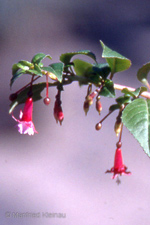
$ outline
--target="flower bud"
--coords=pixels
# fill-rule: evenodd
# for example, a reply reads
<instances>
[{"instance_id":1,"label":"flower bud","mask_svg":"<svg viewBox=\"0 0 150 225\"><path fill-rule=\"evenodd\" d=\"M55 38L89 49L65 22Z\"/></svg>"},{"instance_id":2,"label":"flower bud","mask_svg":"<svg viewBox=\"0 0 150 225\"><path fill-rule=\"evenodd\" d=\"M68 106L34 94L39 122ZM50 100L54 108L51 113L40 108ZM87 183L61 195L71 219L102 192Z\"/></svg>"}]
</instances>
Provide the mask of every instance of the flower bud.
<instances>
[{"instance_id":1,"label":"flower bud","mask_svg":"<svg viewBox=\"0 0 150 225\"><path fill-rule=\"evenodd\" d=\"M89 106L93 104L93 98L89 95L88 97L87 95L87 100L89 104Z\"/></svg>"},{"instance_id":2,"label":"flower bud","mask_svg":"<svg viewBox=\"0 0 150 225\"><path fill-rule=\"evenodd\" d=\"M90 104L89 106L89 102L90 101L86 100L85 99L83 107L85 114L86 116L87 114L87 113L89 110Z\"/></svg>"},{"instance_id":3,"label":"flower bud","mask_svg":"<svg viewBox=\"0 0 150 225\"><path fill-rule=\"evenodd\" d=\"M95 127L95 128L97 131L101 129L102 125L102 123L97 123Z\"/></svg>"},{"instance_id":4,"label":"flower bud","mask_svg":"<svg viewBox=\"0 0 150 225\"><path fill-rule=\"evenodd\" d=\"M51 100L49 97L45 97L43 101L45 105L49 105Z\"/></svg>"},{"instance_id":5,"label":"flower bud","mask_svg":"<svg viewBox=\"0 0 150 225\"><path fill-rule=\"evenodd\" d=\"M96 109L98 112L100 116L101 110L102 112L102 107L101 103L100 98L97 98L96 103Z\"/></svg>"},{"instance_id":6,"label":"flower bud","mask_svg":"<svg viewBox=\"0 0 150 225\"><path fill-rule=\"evenodd\" d=\"M60 124L61 126L62 124L62 122L64 118L64 116L61 105L61 102L59 98L56 98L55 104L54 107L54 116L56 120L57 124L59 120Z\"/></svg>"},{"instance_id":7,"label":"flower bud","mask_svg":"<svg viewBox=\"0 0 150 225\"><path fill-rule=\"evenodd\" d=\"M55 74L51 73L53 72L49 72L47 73L50 79L51 78L53 80L58 81L58 79Z\"/></svg>"},{"instance_id":8,"label":"flower bud","mask_svg":"<svg viewBox=\"0 0 150 225\"><path fill-rule=\"evenodd\" d=\"M89 101L89 105L92 105L93 104L93 100L97 93L95 90L94 92L93 92L87 96L87 100Z\"/></svg>"},{"instance_id":9,"label":"flower bud","mask_svg":"<svg viewBox=\"0 0 150 225\"><path fill-rule=\"evenodd\" d=\"M122 124L122 122L120 121L116 121L115 123L114 130L116 134L117 138L121 130Z\"/></svg>"},{"instance_id":10,"label":"flower bud","mask_svg":"<svg viewBox=\"0 0 150 225\"><path fill-rule=\"evenodd\" d=\"M18 96L17 93L14 93L10 95L9 98L10 101L14 101L17 97Z\"/></svg>"}]
</instances>

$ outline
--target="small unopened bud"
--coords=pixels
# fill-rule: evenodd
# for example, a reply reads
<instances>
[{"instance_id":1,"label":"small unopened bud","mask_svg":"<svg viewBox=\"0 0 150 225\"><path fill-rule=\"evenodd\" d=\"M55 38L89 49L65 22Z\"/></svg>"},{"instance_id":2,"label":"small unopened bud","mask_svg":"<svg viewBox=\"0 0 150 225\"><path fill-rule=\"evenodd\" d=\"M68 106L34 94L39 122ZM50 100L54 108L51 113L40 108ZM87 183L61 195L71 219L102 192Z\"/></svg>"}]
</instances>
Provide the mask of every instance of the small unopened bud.
<instances>
[{"instance_id":1,"label":"small unopened bud","mask_svg":"<svg viewBox=\"0 0 150 225\"><path fill-rule=\"evenodd\" d=\"M51 100L49 97L45 97L43 101L45 105L49 105Z\"/></svg>"},{"instance_id":2,"label":"small unopened bud","mask_svg":"<svg viewBox=\"0 0 150 225\"><path fill-rule=\"evenodd\" d=\"M58 120L60 123L61 126L62 124L62 122L64 118L64 115L62 111L58 112ZM61 108L61 110L62 110L62 109Z\"/></svg>"},{"instance_id":3,"label":"small unopened bud","mask_svg":"<svg viewBox=\"0 0 150 225\"><path fill-rule=\"evenodd\" d=\"M57 124L59 120L60 124L61 126L62 124L62 122L64 118L64 116L61 105L61 101L57 99L56 99L54 107L54 116L56 120Z\"/></svg>"},{"instance_id":4,"label":"small unopened bud","mask_svg":"<svg viewBox=\"0 0 150 225\"><path fill-rule=\"evenodd\" d=\"M58 79L55 74L54 74L50 72L47 73L50 79L51 78L53 80L57 81Z\"/></svg>"},{"instance_id":5,"label":"small unopened bud","mask_svg":"<svg viewBox=\"0 0 150 225\"><path fill-rule=\"evenodd\" d=\"M85 114L86 116L88 111L89 111L89 105L90 107L89 102L88 100L85 100L83 107Z\"/></svg>"},{"instance_id":6,"label":"small unopened bud","mask_svg":"<svg viewBox=\"0 0 150 225\"><path fill-rule=\"evenodd\" d=\"M97 110L99 114L99 116L102 110L102 105L99 97L96 101L96 110Z\"/></svg>"},{"instance_id":7,"label":"small unopened bud","mask_svg":"<svg viewBox=\"0 0 150 225\"><path fill-rule=\"evenodd\" d=\"M90 96L86 96L88 97L86 98L90 106L91 105L93 104L93 98L89 95Z\"/></svg>"},{"instance_id":8,"label":"small unopened bud","mask_svg":"<svg viewBox=\"0 0 150 225\"><path fill-rule=\"evenodd\" d=\"M97 131L101 129L102 125L102 123L97 123L95 127L95 128Z\"/></svg>"},{"instance_id":9,"label":"small unopened bud","mask_svg":"<svg viewBox=\"0 0 150 225\"><path fill-rule=\"evenodd\" d=\"M89 105L92 105L93 104L93 100L97 93L95 90L94 92L93 92L87 96L87 100L89 101Z\"/></svg>"},{"instance_id":10,"label":"small unopened bud","mask_svg":"<svg viewBox=\"0 0 150 225\"><path fill-rule=\"evenodd\" d=\"M117 138L120 132L121 132L122 122L116 121L115 123L114 130L116 134Z\"/></svg>"},{"instance_id":11,"label":"small unopened bud","mask_svg":"<svg viewBox=\"0 0 150 225\"><path fill-rule=\"evenodd\" d=\"M122 146L122 142L120 141L118 141L116 145L118 147L116 148L121 148Z\"/></svg>"},{"instance_id":12,"label":"small unopened bud","mask_svg":"<svg viewBox=\"0 0 150 225\"><path fill-rule=\"evenodd\" d=\"M18 96L17 93L14 93L10 95L9 98L10 101L14 101L17 97Z\"/></svg>"}]
</instances>

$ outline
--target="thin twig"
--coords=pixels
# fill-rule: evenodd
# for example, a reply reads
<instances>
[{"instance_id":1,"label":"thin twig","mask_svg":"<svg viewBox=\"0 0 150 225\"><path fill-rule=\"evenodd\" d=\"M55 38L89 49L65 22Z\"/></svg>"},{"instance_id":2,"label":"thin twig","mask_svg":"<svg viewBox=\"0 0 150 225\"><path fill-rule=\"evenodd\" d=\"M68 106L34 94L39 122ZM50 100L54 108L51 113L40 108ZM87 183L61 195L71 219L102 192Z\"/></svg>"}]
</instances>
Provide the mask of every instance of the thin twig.
<instances>
[{"instance_id":1,"label":"thin twig","mask_svg":"<svg viewBox=\"0 0 150 225\"><path fill-rule=\"evenodd\" d=\"M121 91L126 88L130 91L132 92L136 90L136 89L131 87L125 86L118 84L114 84L114 88L117 90L121 90ZM145 92L147 91L141 93L142 98L143 97L150 99L150 92Z\"/></svg>"}]
</instances>

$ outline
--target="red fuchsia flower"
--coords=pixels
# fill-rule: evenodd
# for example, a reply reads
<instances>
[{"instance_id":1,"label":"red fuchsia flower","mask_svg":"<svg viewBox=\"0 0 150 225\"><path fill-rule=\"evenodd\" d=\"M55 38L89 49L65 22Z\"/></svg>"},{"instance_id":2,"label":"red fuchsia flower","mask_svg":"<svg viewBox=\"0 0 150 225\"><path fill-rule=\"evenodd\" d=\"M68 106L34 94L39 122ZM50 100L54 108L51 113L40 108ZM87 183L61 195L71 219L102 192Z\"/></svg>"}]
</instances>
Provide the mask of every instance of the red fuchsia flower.
<instances>
[{"instance_id":1,"label":"red fuchsia flower","mask_svg":"<svg viewBox=\"0 0 150 225\"><path fill-rule=\"evenodd\" d=\"M131 172L126 172L127 168L123 163L122 153L121 148L117 148L116 150L114 162L114 167L111 168L111 170L107 170L106 173L113 173L112 179L116 179L114 178L118 177L119 173L121 175L131 175Z\"/></svg>"},{"instance_id":2,"label":"red fuchsia flower","mask_svg":"<svg viewBox=\"0 0 150 225\"><path fill-rule=\"evenodd\" d=\"M32 121L33 104L33 101L31 97L28 97L25 103L25 105L22 113L22 110L20 110L20 114L19 116L20 120L16 119L12 114L12 117L13 119L18 122L17 127L18 127L18 131L21 135L22 134L34 135L34 131L35 133L39 133L36 130Z\"/></svg>"}]
</instances>

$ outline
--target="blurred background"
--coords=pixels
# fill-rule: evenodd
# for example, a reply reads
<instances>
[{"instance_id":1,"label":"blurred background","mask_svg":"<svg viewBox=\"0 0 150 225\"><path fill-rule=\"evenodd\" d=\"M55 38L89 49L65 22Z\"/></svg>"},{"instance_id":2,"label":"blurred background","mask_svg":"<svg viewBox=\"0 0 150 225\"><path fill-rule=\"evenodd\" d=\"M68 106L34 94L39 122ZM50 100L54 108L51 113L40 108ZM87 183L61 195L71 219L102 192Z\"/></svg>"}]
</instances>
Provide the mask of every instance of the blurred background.
<instances>
[{"instance_id":1,"label":"blurred background","mask_svg":"<svg viewBox=\"0 0 150 225\"><path fill-rule=\"evenodd\" d=\"M100 118L93 104L86 118L83 109L83 104L86 93L86 87L79 87L77 83L65 86L62 96L62 105L65 118L61 127L57 124L53 116L53 108L56 92L55 87L49 90L51 101L50 106L45 106L42 100L34 103L33 120L38 133L32 137L25 135L20 135L15 127L16 123L8 113L10 103L8 99L10 94L16 91L30 81L30 76L18 78L10 91L11 66L21 60L31 60L34 54L41 52L53 56L52 62L58 62L62 53L88 49L95 53L99 62L104 62L101 58L102 50L99 41L100 39L108 46L131 60L133 65L128 71L116 74L114 82L137 88L140 84L136 79L136 72L143 64L149 61L150 55L150 4L149 0L139 1L107 0L84 0L80 1L64 0L21 0L1 1L0 0L0 64L1 70L0 109L1 115L0 130L0 216L2 225L36 225L44 225L48 224L57 225L97 225L101 224L110 225L118 225L122 224L131 225L149 225L150 216L149 212L150 204L150 162L148 157L144 152L125 127L123 131L123 142L122 151L125 164L132 173L132 177L122 176L120 186L111 178L112 174L105 174L105 171L113 166L114 157L117 139L113 130L116 114L110 116L103 125L103 129L97 133L94 126L108 111L109 105L115 103L114 99L102 99L103 110ZM61 213L64 218L51 218L50 213ZM18 118L21 105L15 109L14 115ZM16 213L27 213L20 218ZM45 89L41 94L45 98ZM35 218L29 214L35 213Z\"/></svg>"}]
</instances>

